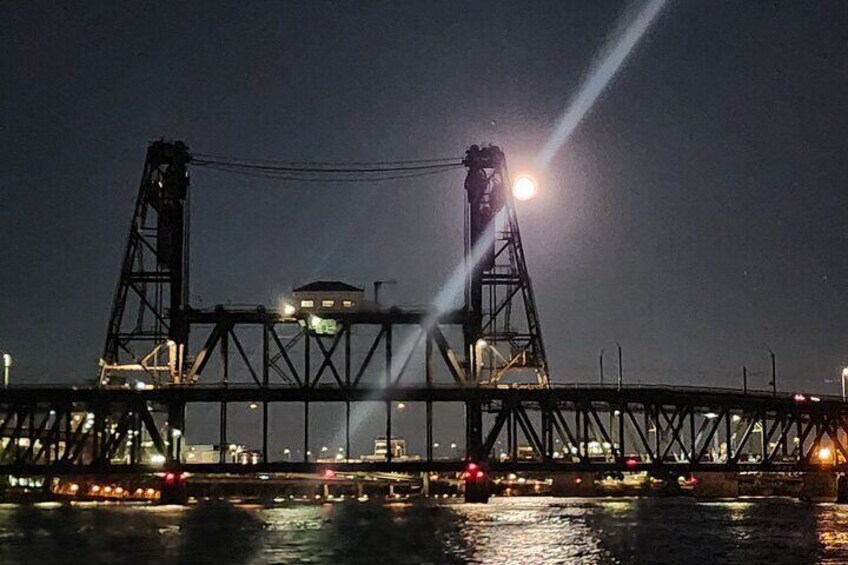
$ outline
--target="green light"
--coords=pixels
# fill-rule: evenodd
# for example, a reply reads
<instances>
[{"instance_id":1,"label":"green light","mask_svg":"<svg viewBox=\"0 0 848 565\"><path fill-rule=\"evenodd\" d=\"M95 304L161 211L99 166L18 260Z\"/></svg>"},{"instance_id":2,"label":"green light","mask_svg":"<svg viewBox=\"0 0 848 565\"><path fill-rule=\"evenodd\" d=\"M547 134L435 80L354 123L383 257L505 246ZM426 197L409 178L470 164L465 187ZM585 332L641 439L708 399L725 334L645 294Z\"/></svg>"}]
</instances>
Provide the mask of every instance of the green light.
<instances>
[{"instance_id":1,"label":"green light","mask_svg":"<svg viewBox=\"0 0 848 565\"><path fill-rule=\"evenodd\" d=\"M309 318L309 326L316 334L323 335L333 335L337 333L337 322L333 319L324 319L314 315Z\"/></svg>"}]
</instances>

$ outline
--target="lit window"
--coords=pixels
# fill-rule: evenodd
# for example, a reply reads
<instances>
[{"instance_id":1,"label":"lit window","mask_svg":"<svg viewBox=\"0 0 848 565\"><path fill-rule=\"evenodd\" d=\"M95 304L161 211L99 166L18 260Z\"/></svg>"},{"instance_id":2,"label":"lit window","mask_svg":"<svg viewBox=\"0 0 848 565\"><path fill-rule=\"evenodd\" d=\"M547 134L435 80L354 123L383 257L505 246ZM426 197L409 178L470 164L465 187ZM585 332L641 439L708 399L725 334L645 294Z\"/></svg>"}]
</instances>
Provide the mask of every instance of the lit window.
<instances>
[{"instance_id":1,"label":"lit window","mask_svg":"<svg viewBox=\"0 0 848 565\"><path fill-rule=\"evenodd\" d=\"M346 308L351 308L353 307L355 303L351 300L344 300L343 302L343 306Z\"/></svg>"},{"instance_id":2,"label":"lit window","mask_svg":"<svg viewBox=\"0 0 848 565\"><path fill-rule=\"evenodd\" d=\"M300 307L303 308L310 308L314 307L314 301L310 299L305 299L300 301Z\"/></svg>"},{"instance_id":3,"label":"lit window","mask_svg":"<svg viewBox=\"0 0 848 565\"><path fill-rule=\"evenodd\" d=\"M326 308L330 308L334 306L335 302L335 301L330 299L326 299L321 302L322 307Z\"/></svg>"}]
</instances>

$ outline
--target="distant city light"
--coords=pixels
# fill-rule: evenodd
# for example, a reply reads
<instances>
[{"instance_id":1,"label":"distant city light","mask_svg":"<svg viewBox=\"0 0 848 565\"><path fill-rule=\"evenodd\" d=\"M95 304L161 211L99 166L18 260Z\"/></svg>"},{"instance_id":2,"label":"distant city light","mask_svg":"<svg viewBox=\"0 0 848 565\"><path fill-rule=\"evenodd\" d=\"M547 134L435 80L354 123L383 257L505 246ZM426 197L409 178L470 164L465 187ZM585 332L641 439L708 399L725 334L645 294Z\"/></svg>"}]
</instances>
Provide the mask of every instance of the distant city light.
<instances>
[{"instance_id":1,"label":"distant city light","mask_svg":"<svg viewBox=\"0 0 848 565\"><path fill-rule=\"evenodd\" d=\"M520 175L514 180L512 191L513 191L513 195L517 200L524 201L531 199L535 195L537 188L537 184L534 178L528 175Z\"/></svg>"}]
</instances>

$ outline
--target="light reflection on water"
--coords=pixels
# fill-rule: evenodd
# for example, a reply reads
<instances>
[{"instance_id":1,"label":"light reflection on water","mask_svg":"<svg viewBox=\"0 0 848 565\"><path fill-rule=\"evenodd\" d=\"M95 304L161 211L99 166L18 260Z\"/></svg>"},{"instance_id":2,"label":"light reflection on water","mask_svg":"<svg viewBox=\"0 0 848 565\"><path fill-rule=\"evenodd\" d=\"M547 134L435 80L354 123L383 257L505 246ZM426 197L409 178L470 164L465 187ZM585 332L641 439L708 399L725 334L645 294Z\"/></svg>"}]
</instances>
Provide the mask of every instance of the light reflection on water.
<instances>
[{"instance_id":1,"label":"light reflection on water","mask_svg":"<svg viewBox=\"0 0 848 565\"><path fill-rule=\"evenodd\" d=\"M631 564L642 563L779 564L848 563L848 508L825 504L816 505L783 499L708 503L685 499L604 499L582 500L514 498L493 500L488 506L453 503L344 503L263 508L210 503L187 508L106 506L0 505L0 563L84 563L88 565L119 563L211 563L234 564L322 563L518 563L524 565L552 563L598 564Z\"/></svg>"}]
</instances>

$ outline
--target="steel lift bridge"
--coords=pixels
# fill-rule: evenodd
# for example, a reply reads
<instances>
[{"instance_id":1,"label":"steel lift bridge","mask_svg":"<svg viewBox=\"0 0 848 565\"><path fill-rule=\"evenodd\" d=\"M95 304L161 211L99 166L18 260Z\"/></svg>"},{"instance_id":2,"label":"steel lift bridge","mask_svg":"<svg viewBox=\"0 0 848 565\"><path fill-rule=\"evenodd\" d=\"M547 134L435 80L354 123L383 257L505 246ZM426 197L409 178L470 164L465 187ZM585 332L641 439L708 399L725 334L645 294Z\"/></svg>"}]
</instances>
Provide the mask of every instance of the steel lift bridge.
<instances>
[{"instance_id":1,"label":"steel lift bridge","mask_svg":"<svg viewBox=\"0 0 848 565\"><path fill-rule=\"evenodd\" d=\"M328 314L330 325L290 303L276 307L195 309L189 302L189 241L190 165L297 180L316 171L309 167L237 161L191 153L183 142L161 140L149 144L102 355L98 386L12 387L0 392L0 472L37 475L142 473L168 470L198 473L320 472L329 467L336 471L465 472L468 500L486 500L489 473L535 471L557 474L648 470L658 475L710 471L736 472L745 470L844 471L848 460L848 408L840 400L800 395L670 387L569 385L552 383L503 151L494 146L472 146L460 162L406 162L403 167L323 167L321 174L346 175L376 172L383 180L465 167L465 245L464 306L456 310L437 306L419 311L377 307ZM393 438L393 404L423 404L426 452L415 458L394 458L391 448L382 460L343 458L328 464L310 455L310 404L333 403L345 412L345 454L351 454L351 406L365 402L385 406L385 438ZM185 438L193 433L187 408L199 403L219 405L218 462L194 463L183 454ZM262 414L257 436L258 459L245 465L228 457L228 404L248 403ZM282 432L268 416L277 405L303 411L300 458L293 460L269 449L269 436ZM464 412L464 444L448 458L434 452L433 423L448 406ZM253 336L262 344L255 352L243 344Z\"/></svg>"}]
</instances>

